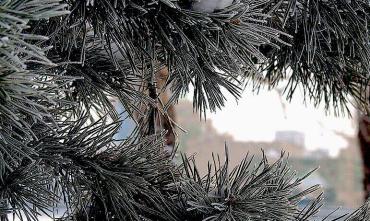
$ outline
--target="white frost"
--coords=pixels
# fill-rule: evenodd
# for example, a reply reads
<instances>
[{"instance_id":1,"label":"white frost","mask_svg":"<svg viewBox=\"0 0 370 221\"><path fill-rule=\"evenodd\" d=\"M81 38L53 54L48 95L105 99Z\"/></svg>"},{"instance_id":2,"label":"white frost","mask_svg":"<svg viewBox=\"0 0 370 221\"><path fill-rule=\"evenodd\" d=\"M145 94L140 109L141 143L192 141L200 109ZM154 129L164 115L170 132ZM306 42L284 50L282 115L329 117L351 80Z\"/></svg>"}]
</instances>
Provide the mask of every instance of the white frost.
<instances>
[{"instance_id":1,"label":"white frost","mask_svg":"<svg viewBox=\"0 0 370 221\"><path fill-rule=\"evenodd\" d=\"M195 0L192 7L194 11L208 12L213 12L216 10L224 9L232 4L234 0Z\"/></svg>"}]
</instances>

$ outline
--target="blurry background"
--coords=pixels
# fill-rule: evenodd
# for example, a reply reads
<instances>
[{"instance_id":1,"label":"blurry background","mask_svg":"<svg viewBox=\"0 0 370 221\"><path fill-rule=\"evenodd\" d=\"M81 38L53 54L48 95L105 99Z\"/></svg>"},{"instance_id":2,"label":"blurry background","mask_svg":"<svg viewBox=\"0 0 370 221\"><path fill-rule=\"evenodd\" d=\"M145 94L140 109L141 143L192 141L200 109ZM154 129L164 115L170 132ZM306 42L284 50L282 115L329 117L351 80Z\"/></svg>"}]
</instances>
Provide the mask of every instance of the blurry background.
<instances>
[{"instance_id":1,"label":"blurry background","mask_svg":"<svg viewBox=\"0 0 370 221\"><path fill-rule=\"evenodd\" d=\"M189 156L194 155L200 170L204 173L207 169L207 162L212 160L212 152L224 156L225 141L229 147L231 166L238 164L248 152L260 157L262 148L270 159L277 159L283 150L289 153L290 163L301 176L320 165L320 169L308 178L303 185L303 189L316 184L321 184L325 192L325 208L329 209L341 206L341 212L351 211L351 209L360 206L363 202L362 177L362 168L360 152L358 145L356 112L351 110L352 117L345 115L336 116L333 112L327 112L323 106L316 108L308 102L304 104L304 96L297 93L289 103L282 95L282 90L277 89L270 91L261 89L258 94L247 88L238 103L230 97L222 110L215 113L207 113L207 118L200 120L199 113L193 113L191 98L184 98L176 107L177 121L187 133L179 131L179 151L184 152Z\"/></svg>"}]
</instances>

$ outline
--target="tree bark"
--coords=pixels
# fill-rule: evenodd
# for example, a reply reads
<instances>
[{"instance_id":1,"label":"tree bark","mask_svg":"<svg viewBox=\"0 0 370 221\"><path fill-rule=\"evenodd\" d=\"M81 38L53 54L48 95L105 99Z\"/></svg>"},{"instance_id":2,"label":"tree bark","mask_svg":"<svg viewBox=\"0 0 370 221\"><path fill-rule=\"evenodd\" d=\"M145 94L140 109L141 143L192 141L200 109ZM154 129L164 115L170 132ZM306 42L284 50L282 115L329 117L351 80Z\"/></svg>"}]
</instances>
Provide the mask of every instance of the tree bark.
<instances>
[{"instance_id":1,"label":"tree bark","mask_svg":"<svg viewBox=\"0 0 370 221\"><path fill-rule=\"evenodd\" d=\"M365 193L365 199L367 199L370 195L370 117L366 115L364 115L359 117L359 128L358 133L359 141L363 163L363 175L364 173L363 181L363 185Z\"/></svg>"}]
</instances>

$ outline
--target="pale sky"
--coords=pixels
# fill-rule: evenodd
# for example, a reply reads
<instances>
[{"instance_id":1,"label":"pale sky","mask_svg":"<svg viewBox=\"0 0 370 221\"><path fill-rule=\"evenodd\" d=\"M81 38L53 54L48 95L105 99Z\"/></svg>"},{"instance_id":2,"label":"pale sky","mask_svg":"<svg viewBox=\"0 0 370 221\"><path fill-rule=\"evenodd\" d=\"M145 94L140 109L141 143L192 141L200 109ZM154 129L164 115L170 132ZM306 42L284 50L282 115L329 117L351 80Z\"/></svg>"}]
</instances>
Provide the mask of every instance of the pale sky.
<instances>
[{"instance_id":1,"label":"pale sky","mask_svg":"<svg viewBox=\"0 0 370 221\"><path fill-rule=\"evenodd\" d=\"M283 107L276 90L271 91L261 90L258 95L252 92L252 90L247 88L238 103L230 95L224 108L216 113L207 113L207 119L211 119L217 131L221 133L227 133L233 136L237 141L272 141L275 136L275 132L281 130L295 130L305 133L305 145L308 150L324 149L328 151L330 156L335 156L339 154L339 150L346 147L347 143L344 139L334 133L335 131L342 132L349 135L355 135L356 129L354 121L348 117L335 117L333 113L328 115L322 107L314 109L313 105L304 105L302 94L296 93L291 103L283 99L287 118L285 118Z\"/></svg>"}]
</instances>

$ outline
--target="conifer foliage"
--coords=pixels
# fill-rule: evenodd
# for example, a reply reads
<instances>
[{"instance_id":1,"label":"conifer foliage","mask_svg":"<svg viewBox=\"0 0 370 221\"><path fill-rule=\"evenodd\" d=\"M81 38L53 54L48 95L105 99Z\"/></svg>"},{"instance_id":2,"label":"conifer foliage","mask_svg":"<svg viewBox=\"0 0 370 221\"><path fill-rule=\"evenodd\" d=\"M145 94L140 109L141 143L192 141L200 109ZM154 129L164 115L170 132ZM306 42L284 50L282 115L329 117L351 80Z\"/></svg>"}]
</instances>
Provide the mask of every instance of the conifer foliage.
<instances>
[{"instance_id":1,"label":"conifer foliage","mask_svg":"<svg viewBox=\"0 0 370 221\"><path fill-rule=\"evenodd\" d=\"M194 160L183 155L181 166L172 163L170 155L163 150L165 133L154 126L158 115L168 116L165 110L193 87L194 109L205 115L206 110L216 111L225 104L225 91L238 98L244 86L251 82L257 87L267 83L271 87L286 79L289 83L286 89L289 98L300 87L315 104L322 102L338 111L345 111L351 97L358 107L365 109L369 104L366 96L370 67L369 23L370 7L368 0L234 0L229 4L219 3L213 10L200 10L192 0L0 0L0 221L14 216L24 220L38 220L41 215L53 216L58 207L67 208L60 220L177 220L264 220L299 221L312 220L322 204L322 193L305 208L298 206L303 197L318 190L318 185L302 191L299 187L305 177L298 177L290 167L285 156L270 164L265 156L259 163L247 156L235 169L229 168L227 150L225 163L216 155L206 175L199 174ZM137 129L126 139L117 141L114 137L120 126L126 124L114 107L111 99L119 99L131 119L135 120ZM166 90L170 90L173 96L166 105L160 101L154 74L163 67L169 68ZM370 220L369 203L352 214L341 219L348 221Z\"/></svg>"}]
</instances>

